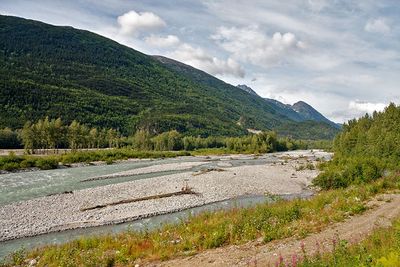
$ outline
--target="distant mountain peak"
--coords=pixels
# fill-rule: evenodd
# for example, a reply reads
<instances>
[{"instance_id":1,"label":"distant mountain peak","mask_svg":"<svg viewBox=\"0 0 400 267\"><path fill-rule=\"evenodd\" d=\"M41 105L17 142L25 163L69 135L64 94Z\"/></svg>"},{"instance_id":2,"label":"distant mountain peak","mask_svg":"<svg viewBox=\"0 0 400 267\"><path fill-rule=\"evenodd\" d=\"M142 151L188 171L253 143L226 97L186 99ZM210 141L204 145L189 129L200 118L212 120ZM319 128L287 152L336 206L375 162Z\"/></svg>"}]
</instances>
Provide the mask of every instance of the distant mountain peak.
<instances>
[{"instance_id":1,"label":"distant mountain peak","mask_svg":"<svg viewBox=\"0 0 400 267\"><path fill-rule=\"evenodd\" d=\"M241 84L237 85L237 87L249 93L250 94L255 95L259 96L258 95L253 89L248 86L244 84L239 85Z\"/></svg>"},{"instance_id":2,"label":"distant mountain peak","mask_svg":"<svg viewBox=\"0 0 400 267\"><path fill-rule=\"evenodd\" d=\"M299 101L295 103L292 106L292 108L296 110L296 109L309 108L315 109L312 106L307 103L303 101Z\"/></svg>"},{"instance_id":3,"label":"distant mountain peak","mask_svg":"<svg viewBox=\"0 0 400 267\"><path fill-rule=\"evenodd\" d=\"M301 105L306 105L311 106L309 104L305 102L300 100L300 101L297 102L292 105L292 106Z\"/></svg>"},{"instance_id":4,"label":"distant mountain peak","mask_svg":"<svg viewBox=\"0 0 400 267\"><path fill-rule=\"evenodd\" d=\"M337 128L339 127L337 124L331 121L324 116L309 104L303 101L299 101L292 105L293 110L294 110L307 120L311 120L315 121L324 122L329 124Z\"/></svg>"},{"instance_id":5,"label":"distant mountain peak","mask_svg":"<svg viewBox=\"0 0 400 267\"><path fill-rule=\"evenodd\" d=\"M340 128L340 126L326 118L319 112L310 105L303 101L299 101L292 105L285 104L277 100L268 98L264 98L266 102L268 102L274 109L278 113L298 122L307 121L323 122L328 124L336 128ZM257 95L253 89L246 85L238 85L237 87L251 94Z\"/></svg>"}]
</instances>

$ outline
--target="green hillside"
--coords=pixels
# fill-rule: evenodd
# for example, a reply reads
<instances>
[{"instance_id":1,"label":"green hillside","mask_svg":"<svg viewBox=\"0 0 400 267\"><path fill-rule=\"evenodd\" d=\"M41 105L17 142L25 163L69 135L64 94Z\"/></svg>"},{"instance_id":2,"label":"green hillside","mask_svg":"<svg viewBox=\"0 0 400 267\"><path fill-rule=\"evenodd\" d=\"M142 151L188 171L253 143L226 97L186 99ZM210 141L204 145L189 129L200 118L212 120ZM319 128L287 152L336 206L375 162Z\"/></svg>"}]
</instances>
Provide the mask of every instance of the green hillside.
<instances>
[{"instance_id":1,"label":"green hillside","mask_svg":"<svg viewBox=\"0 0 400 267\"><path fill-rule=\"evenodd\" d=\"M359 184L366 183L384 176L388 176L392 173L398 173L399 169L400 153L400 106L391 103L383 112L374 112L372 116L368 115L358 119L351 120L343 126L343 131L335 138L333 149L335 153L333 160L323 166L324 172L315 179L314 183L323 188L330 188L345 187L352 184Z\"/></svg>"},{"instance_id":2,"label":"green hillside","mask_svg":"<svg viewBox=\"0 0 400 267\"><path fill-rule=\"evenodd\" d=\"M35 121L46 116L53 118L61 117L67 123L75 119L88 125L103 128L115 128L127 135L142 127L156 133L174 129L182 133L194 135L240 135L246 133L246 128L254 128L262 130L279 129L289 135L310 139L330 138L336 133L336 129L329 127L327 131L319 131L321 124L311 124L306 127L313 128L318 135L299 132L302 127L295 127L290 119L278 114L260 97L251 95L212 76L193 68L183 68L177 64L165 63L108 39L90 32L67 27L52 26L40 22L7 16L0 16L0 127L21 128L27 120Z\"/></svg>"}]
</instances>

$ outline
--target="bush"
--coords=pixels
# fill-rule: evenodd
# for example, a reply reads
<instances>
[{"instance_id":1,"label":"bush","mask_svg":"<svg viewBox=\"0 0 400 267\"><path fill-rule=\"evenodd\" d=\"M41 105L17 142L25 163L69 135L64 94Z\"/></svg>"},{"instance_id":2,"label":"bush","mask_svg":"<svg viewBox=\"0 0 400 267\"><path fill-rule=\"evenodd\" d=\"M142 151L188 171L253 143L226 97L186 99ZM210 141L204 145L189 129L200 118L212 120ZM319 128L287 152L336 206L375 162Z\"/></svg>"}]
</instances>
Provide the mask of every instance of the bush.
<instances>
[{"instance_id":1,"label":"bush","mask_svg":"<svg viewBox=\"0 0 400 267\"><path fill-rule=\"evenodd\" d=\"M386 164L383 160L372 157L365 158L361 157L353 157L339 160L336 159L321 166L323 171L313 182L313 184L322 188L323 189L329 189L346 187L352 184L359 184L366 183L381 178L386 168Z\"/></svg>"},{"instance_id":2,"label":"bush","mask_svg":"<svg viewBox=\"0 0 400 267\"><path fill-rule=\"evenodd\" d=\"M58 160L55 158L41 158L36 161L35 166L43 170L56 169L58 166Z\"/></svg>"},{"instance_id":3,"label":"bush","mask_svg":"<svg viewBox=\"0 0 400 267\"><path fill-rule=\"evenodd\" d=\"M27 168L35 167L36 160L32 158L27 158L23 160L20 164L20 168L26 169Z\"/></svg>"},{"instance_id":4,"label":"bush","mask_svg":"<svg viewBox=\"0 0 400 267\"><path fill-rule=\"evenodd\" d=\"M11 171L16 170L20 168L18 163L14 162L7 162L9 163L5 163L2 167L2 169L3 169L7 171Z\"/></svg>"},{"instance_id":5,"label":"bush","mask_svg":"<svg viewBox=\"0 0 400 267\"><path fill-rule=\"evenodd\" d=\"M107 165L111 165L115 162L111 159L106 159L106 161L105 161Z\"/></svg>"}]
</instances>

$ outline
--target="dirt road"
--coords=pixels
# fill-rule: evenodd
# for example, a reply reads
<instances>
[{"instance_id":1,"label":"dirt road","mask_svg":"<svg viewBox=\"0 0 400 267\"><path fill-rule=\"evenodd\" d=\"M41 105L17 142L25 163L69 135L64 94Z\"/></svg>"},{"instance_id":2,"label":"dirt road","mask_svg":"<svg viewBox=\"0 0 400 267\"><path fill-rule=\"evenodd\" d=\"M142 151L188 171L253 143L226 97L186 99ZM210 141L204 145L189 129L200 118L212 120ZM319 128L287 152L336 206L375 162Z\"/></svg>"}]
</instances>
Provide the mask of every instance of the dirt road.
<instances>
[{"instance_id":1,"label":"dirt road","mask_svg":"<svg viewBox=\"0 0 400 267\"><path fill-rule=\"evenodd\" d=\"M370 209L362 215L352 217L343 222L335 224L324 230L318 233L312 234L305 238L300 240L296 240L292 238L282 240L278 240L264 245L260 240L237 246L231 246L210 250L201 253L190 257L180 258L165 262L159 263L155 266L186 266L190 267L197 266L274 266L281 260L290 263L293 258L299 258L303 256L304 252L309 256L321 252L325 252L332 251L333 246L337 244L338 240L346 240L351 244L357 243L368 236L375 228L390 226L393 219L400 216L400 195L394 194L380 196L368 203Z\"/></svg>"}]
</instances>

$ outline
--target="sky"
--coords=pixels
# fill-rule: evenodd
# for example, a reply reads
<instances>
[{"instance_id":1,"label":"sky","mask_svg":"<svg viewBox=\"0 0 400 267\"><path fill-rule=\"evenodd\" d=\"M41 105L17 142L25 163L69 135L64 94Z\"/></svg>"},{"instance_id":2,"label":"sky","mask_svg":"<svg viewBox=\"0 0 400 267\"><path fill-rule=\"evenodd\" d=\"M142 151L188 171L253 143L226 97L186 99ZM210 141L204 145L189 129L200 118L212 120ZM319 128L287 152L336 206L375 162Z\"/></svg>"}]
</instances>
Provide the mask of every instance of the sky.
<instances>
[{"instance_id":1,"label":"sky","mask_svg":"<svg viewBox=\"0 0 400 267\"><path fill-rule=\"evenodd\" d=\"M380 111L391 102L400 104L400 2L396 0L287 0L281 1L261 0L94 0L0 0L0 14L18 16L37 20L56 25L67 25L97 33L147 54L167 56L205 71L233 85L247 84L261 96L276 99L289 105L301 100L310 104L331 120L340 123L376 110Z\"/></svg>"}]
</instances>

